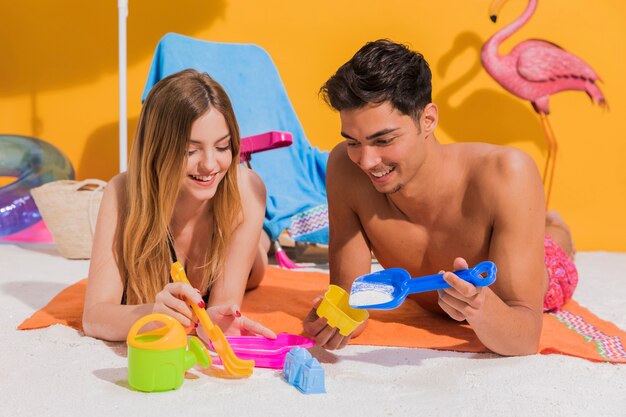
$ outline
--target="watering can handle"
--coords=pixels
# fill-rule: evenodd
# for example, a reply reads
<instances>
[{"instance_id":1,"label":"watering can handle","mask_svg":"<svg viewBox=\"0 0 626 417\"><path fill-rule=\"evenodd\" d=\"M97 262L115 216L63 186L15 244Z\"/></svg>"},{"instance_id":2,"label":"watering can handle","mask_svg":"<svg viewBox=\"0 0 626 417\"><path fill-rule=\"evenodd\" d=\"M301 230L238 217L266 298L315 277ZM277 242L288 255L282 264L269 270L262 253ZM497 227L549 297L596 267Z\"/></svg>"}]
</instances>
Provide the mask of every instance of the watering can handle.
<instances>
[{"instance_id":1,"label":"watering can handle","mask_svg":"<svg viewBox=\"0 0 626 417\"><path fill-rule=\"evenodd\" d=\"M130 329L128 334L127 341L129 345L141 345L142 343L135 340L140 329L148 323L153 322L159 322L165 324L165 325L145 334L152 333L162 335L166 333L178 322L175 319L168 315L160 313L154 313L144 316L136 321ZM142 346L135 346L140 347Z\"/></svg>"}]
</instances>

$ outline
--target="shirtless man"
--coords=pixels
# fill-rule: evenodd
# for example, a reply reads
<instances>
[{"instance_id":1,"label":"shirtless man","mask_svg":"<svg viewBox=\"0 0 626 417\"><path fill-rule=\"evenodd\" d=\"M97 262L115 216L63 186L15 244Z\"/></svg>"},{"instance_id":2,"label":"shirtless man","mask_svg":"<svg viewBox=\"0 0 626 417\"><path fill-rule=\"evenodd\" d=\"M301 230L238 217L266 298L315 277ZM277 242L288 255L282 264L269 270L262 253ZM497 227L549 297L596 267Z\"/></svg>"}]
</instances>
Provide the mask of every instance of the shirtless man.
<instances>
[{"instance_id":1,"label":"shirtless man","mask_svg":"<svg viewBox=\"0 0 626 417\"><path fill-rule=\"evenodd\" d=\"M415 277L445 270L444 279L452 286L448 289L413 295L413 299L426 309L444 314L458 321L467 321L487 348L502 355L523 355L536 353L542 325L542 311L561 307L571 296L579 277L572 262L573 248L567 227L556 213L546 213L542 182L534 161L526 154L513 148L481 143L440 144L434 136L439 116L437 106L431 102L431 74L427 63L421 55L389 40L381 40L365 44L320 90L326 102L340 113L342 142L333 149L329 158L327 172L330 230L329 255L331 282L349 291L354 278L370 272L372 252L384 268L402 267ZM343 337L314 312L320 298L304 322L305 331L316 338L318 345L331 349L341 348L364 329L366 322L350 336ZM473 266L484 260L492 260L498 267L497 281L489 287L476 287L449 272Z\"/></svg>"}]
</instances>

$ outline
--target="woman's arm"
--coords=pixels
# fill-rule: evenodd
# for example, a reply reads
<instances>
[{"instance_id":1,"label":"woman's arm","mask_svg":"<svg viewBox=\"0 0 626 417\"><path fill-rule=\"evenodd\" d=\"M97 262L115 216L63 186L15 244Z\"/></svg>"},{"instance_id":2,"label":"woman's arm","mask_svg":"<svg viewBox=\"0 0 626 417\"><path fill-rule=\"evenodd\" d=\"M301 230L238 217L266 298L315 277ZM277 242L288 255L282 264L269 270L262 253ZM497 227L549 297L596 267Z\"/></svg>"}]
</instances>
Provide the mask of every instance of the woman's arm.
<instances>
[{"instance_id":1,"label":"woman's arm","mask_svg":"<svg viewBox=\"0 0 626 417\"><path fill-rule=\"evenodd\" d=\"M241 167L238 174L242 208L242 220L236 227L231 237L229 247L227 248L223 274L219 277L212 287L209 302L210 306L217 305L234 304L241 305L253 262L258 250L264 217L266 192L265 187L261 179L257 174L245 167Z\"/></svg>"},{"instance_id":2,"label":"woman's arm","mask_svg":"<svg viewBox=\"0 0 626 417\"><path fill-rule=\"evenodd\" d=\"M260 177L255 173L247 168L240 166L238 174L242 208L242 219L233 232L229 246L227 250L223 273L214 284L211 290L208 310L215 322L228 334L259 334L272 338L276 335L270 330L253 321L241 316L239 309L242 303L247 283L254 260L259 250L259 244L262 231L265 209L266 189Z\"/></svg>"},{"instance_id":3,"label":"woman's arm","mask_svg":"<svg viewBox=\"0 0 626 417\"><path fill-rule=\"evenodd\" d=\"M120 206L124 203L124 192L125 174L120 174L113 178L106 186L99 210L92 250L83 316L83 328L86 335L112 341L124 340L132 324L140 317L151 312L153 306L121 306L121 302L124 286L116 258L121 261L121 246L117 229Z\"/></svg>"},{"instance_id":4,"label":"woman's arm","mask_svg":"<svg viewBox=\"0 0 626 417\"><path fill-rule=\"evenodd\" d=\"M83 316L83 328L86 335L106 340L115 341L125 340L132 324L142 316L155 312L163 312L176 318L185 326L191 326L195 320L189 308L182 299L187 297L198 302L202 299L190 286L177 283L168 284L156 297L156 304L130 305L120 305L125 285L117 262L123 262L121 244L121 235L117 229L120 210L125 205L125 188L126 174L120 174L112 179L106 186L100 207L93 244Z\"/></svg>"}]
</instances>

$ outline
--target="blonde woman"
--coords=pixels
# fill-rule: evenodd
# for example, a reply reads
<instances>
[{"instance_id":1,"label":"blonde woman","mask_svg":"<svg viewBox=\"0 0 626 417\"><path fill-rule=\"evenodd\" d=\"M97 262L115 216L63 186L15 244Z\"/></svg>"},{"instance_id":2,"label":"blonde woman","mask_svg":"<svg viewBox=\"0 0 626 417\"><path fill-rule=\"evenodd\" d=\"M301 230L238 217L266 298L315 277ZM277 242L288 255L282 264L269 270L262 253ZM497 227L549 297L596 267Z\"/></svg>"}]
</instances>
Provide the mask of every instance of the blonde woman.
<instances>
[{"instance_id":1,"label":"blonde woman","mask_svg":"<svg viewBox=\"0 0 626 417\"><path fill-rule=\"evenodd\" d=\"M163 79L153 87L143 106L127 172L117 175L107 185L101 205L94 239L83 319L84 334L106 340L125 340L132 324L142 316L152 313L164 313L172 316L187 327L197 327L197 319L187 305L186 299L206 309L213 320L227 334L257 334L272 338L276 335L270 330L242 316L239 310L245 290L259 285L267 264L266 250L270 242L262 231L266 193L262 181L255 173L239 164L239 131L230 100L220 85L207 75L193 70L185 70ZM184 265L191 284L173 283L169 276L170 266L176 259Z\"/></svg>"}]
</instances>

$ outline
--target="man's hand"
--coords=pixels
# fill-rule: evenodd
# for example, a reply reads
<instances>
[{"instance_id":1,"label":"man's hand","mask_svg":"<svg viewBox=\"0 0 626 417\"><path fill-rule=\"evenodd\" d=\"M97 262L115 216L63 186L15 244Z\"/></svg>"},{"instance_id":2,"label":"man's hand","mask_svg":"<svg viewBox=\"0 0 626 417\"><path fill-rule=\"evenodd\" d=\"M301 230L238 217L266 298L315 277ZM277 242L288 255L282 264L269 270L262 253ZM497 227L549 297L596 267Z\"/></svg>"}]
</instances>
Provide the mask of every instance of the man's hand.
<instances>
[{"instance_id":1,"label":"man's hand","mask_svg":"<svg viewBox=\"0 0 626 417\"><path fill-rule=\"evenodd\" d=\"M316 311L318 307L323 299L323 296L319 296L313 300L313 307L305 319L303 324L305 332L315 339L317 345L329 350L341 349L345 347L353 335L342 336L337 329L327 325L327 319L324 317L319 317ZM357 329L353 334L357 332L358 328Z\"/></svg>"},{"instance_id":2,"label":"man's hand","mask_svg":"<svg viewBox=\"0 0 626 417\"><path fill-rule=\"evenodd\" d=\"M485 287L477 287L470 283L460 278L452 272L444 272L443 279L452 286L443 290L438 290L439 299L438 304L452 319L459 321L463 321L479 315L485 300L485 291L490 291ZM468 265L465 259L461 258L455 258L453 265L453 271L468 269Z\"/></svg>"}]
</instances>

